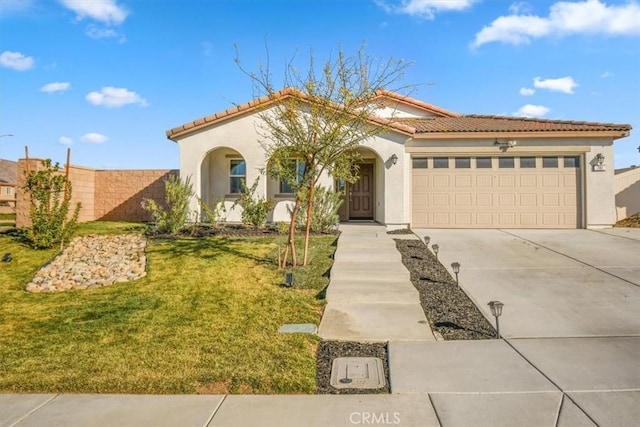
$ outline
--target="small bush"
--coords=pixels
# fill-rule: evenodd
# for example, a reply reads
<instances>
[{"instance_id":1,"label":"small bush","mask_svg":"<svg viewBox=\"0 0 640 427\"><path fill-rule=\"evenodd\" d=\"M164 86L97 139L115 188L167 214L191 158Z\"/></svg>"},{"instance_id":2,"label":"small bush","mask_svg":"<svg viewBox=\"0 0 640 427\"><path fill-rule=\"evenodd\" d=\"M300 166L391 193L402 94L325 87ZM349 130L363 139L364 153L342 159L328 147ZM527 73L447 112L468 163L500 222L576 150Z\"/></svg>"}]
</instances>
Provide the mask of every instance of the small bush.
<instances>
[{"instance_id":1,"label":"small bush","mask_svg":"<svg viewBox=\"0 0 640 427\"><path fill-rule=\"evenodd\" d=\"M311 231L319 233L325 233L331 231L339 221L338 211L343 201L342 193L333 191L325 187L317 186L314 193L312 208ZM306 209L302 208L298 217L298 225L303 227L306 223Z\"/></svg>"},{"instance_id":2,"label":"small bush","mask_svg":"<svg viewBox=\"0 0 640 427\"><path fill-rule=\"evenodd\" d=\"M255 194L259 180L257 178L251 187L244 186L244 190L240 197L240 201L243 207L242 218L243 223L251 225L255 227L262 227L266 222L269 213L273 207L273 201L263 198L256 198Z\"/></svg>"},{"instance_id":3,"label":"small bush","mask_svg":"<svg viewBox=\"0 0 640 427\"><path fill-rule=\"evenodd\" d=\"M165 206L161 206L155 201L151 199L144 199L142 206L144 210L150 212L155 226L155 232L162 234L176 234L185 226L189 212L189 200L194 194L189 176L183 181L177 175L170 175L165 182Z\"/></svg>"},{"instance_id":4,"label":"small bush","mask_svg":"<svg viewBox=\"0 0 640 427\"><path fill-rule=\"evenodd\" d=\"M75 230L82 204L77 203L73 212L69 216L72 191L72 184L61 171L58 163L52 164L50 158L42 161L43 169L27 173L24 189L30 196L30 216L32 224L31 228L27 229L24 235L32 247L39 249L48 249L59 243L61 247L71 238Z\"/></svg>"}]
</instances>

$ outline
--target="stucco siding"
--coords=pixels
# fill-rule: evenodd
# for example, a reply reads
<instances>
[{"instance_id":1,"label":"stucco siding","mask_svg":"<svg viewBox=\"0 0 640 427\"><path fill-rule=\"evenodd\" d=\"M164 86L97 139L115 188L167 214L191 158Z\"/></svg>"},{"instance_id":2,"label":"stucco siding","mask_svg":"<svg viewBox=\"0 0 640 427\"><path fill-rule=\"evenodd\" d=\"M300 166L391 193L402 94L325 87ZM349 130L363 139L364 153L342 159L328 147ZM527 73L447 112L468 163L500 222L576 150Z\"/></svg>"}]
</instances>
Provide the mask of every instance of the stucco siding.
<instances>
[{"instance_id":1,"label":"stucco siding","mask_svg":"<svg viewBox=\"0 0 640 427\"><path fill-rule=\"evenodd\" d=\"M634 167L636 168L614 175L617 220L621 220L636 214L640 213L640 167Z\"/></svg>"}]
</instances>

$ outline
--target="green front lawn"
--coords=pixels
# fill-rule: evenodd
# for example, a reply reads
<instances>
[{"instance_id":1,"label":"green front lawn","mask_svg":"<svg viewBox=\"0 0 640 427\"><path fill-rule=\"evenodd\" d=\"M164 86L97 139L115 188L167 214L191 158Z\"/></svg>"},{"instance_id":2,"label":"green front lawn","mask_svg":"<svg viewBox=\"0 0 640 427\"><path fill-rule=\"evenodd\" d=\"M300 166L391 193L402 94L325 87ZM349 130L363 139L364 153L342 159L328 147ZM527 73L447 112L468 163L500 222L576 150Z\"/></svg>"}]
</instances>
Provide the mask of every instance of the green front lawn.
<instances>
[{"instance_id":1,"label":"green front lawn","mask_svg":"<svg viewBox=\"0 0 640 427\"><path fill-rule=\"evenodd\" d=\"M295 272L297 289L281 288L284 273L275 266L278 244L284 244L284 237L232 238L213 237L197 239L153 240L147 245L148 275L137 281L98 289L51 294L31 294L24 291L25 285L37 269L55 255L56 251L34 251L6 236L0 236L1 251L13 253L13 262L0 264L0 392L147 393L313 393L315 389L315 350L319 338L307 335L277 334L278 327L285 323L319 323L324 300L318 296L329 281L323 275L330 267L335 237L313 237L311 265ZM112 223L94 223L81 226L80 233L131 231L132 224Z\"/></svg>"}]
</instances>

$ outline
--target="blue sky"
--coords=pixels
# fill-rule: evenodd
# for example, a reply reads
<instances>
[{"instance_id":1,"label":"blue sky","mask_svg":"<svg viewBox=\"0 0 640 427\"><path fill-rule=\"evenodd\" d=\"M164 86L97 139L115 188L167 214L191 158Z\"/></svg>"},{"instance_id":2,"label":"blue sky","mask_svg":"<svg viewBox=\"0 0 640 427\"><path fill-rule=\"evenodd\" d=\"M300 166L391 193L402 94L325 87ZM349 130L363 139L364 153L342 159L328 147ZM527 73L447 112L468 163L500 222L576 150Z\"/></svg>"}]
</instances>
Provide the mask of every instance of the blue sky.
<instances>
[{"instance_id":1,"label":"blue sky","mask_svg":"<svg viewBox=\"0 0 640 427\"><path fill-rule=\"evenodd\" d=\"M459 113L531 116L552 119L629 123L635 128L630 137L616 142L616 168L640 162L640 2L620 0L551 1L453 0L0 0L0 135L14 134L0 138L0 156L14 160L24 155L24 146L28 144L31 156L64 160L67 146L72 148L72 163L98 168L178 168L178 146L165 138L165 130L250 100L253 94L251 83L234 64L236 43L244 66L252 69L269 54L272 72L277 77L290 57L306 60L311 49L318 60L325 60L340 47L352 54L365 42L369 56L401 58L414 62L403 82L416 87L411 96Z\"/></svg>"}]
</instances>

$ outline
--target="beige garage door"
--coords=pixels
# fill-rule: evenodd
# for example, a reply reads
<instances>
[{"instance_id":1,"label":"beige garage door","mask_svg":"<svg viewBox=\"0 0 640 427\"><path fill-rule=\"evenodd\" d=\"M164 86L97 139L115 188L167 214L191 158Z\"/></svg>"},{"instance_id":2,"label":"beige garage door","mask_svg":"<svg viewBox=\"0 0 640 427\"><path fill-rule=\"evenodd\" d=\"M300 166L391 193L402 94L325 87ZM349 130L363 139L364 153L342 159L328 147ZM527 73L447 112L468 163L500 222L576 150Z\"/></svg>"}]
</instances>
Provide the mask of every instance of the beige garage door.
<instances>
[{"instance_id":1,"label":"beige garage door","mask_svg":"<svg viewBox=\"0 0 640 427\"><path fill-rule=\"evenodd\" d=\"M580 192L580 156L533 157L514 157L502 156L498 157L414 157L412 177L412 227L452 228L580 228L580 202L578 196Z\"/></svg>"}]
</instances>

